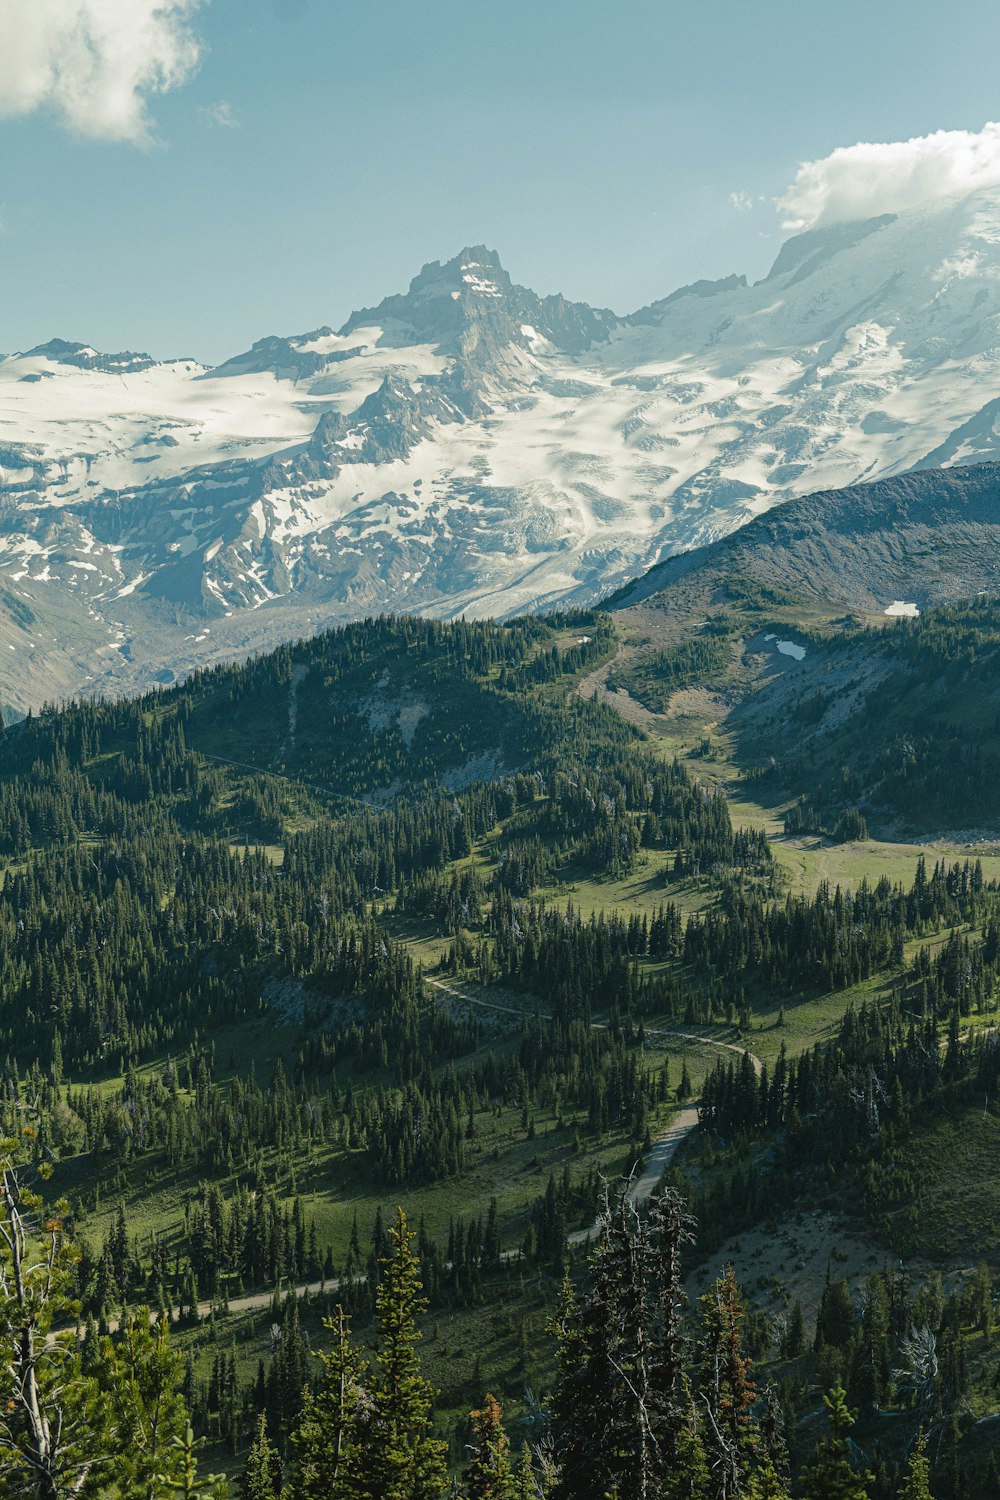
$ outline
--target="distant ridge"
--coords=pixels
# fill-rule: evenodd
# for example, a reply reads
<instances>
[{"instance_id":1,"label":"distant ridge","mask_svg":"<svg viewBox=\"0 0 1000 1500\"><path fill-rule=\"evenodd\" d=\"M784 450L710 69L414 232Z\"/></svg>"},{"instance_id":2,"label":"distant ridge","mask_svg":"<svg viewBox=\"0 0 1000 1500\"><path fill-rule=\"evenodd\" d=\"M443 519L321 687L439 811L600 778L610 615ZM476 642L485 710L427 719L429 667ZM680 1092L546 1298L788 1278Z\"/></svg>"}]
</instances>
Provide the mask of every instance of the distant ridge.
<instances>
[{"instance_id":1,"label":"distant ridge","mask_svg":"<svg viewBox=\"0 0 1000 1500\"><path fill-rule=\"evenodd\" d=\"M821 491L766 513L723 540L663 561L604 601L605 608L621 609L669 592L677 583L714 589L725 575L736 573L771 588L791 591L799 598L846 609L881 610L895 600L910 600L921 608L962 599L983 591L1000 593L1000 462L943 469L928 469L837 490Z\"/></svg>"}]
</instances>

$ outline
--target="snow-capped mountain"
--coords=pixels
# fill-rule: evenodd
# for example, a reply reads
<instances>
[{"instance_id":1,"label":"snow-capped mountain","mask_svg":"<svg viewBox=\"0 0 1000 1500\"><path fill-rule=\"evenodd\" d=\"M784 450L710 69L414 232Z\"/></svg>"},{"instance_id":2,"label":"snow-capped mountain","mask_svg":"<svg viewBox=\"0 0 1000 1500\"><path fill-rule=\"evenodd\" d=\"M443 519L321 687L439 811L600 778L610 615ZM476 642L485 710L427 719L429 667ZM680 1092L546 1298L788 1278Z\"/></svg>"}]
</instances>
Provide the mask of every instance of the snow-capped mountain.
<instances>
[{"instance_id":1,"label":"snow-capped mountain","mask_svg":"<svg viewBox=\"0 0 1000 1500\"><path fill-rule=\"evenodd\" d=\"M21 709L45 696L166 681L196 665L380 609L504 614L561 600L592 601L671 553L713 539L784 498L876 477L1000 454L1000 190L989 189L910 212L800 235L786 243L764 281L699 282L627 317L514 286L495 253L479 246L424 269L405 293L354 314L341 329L264 339L212 370L189 358L160 364L140 353L107 354L58 340L0 360L0 698Z\"/></svg>"}]
</instances>

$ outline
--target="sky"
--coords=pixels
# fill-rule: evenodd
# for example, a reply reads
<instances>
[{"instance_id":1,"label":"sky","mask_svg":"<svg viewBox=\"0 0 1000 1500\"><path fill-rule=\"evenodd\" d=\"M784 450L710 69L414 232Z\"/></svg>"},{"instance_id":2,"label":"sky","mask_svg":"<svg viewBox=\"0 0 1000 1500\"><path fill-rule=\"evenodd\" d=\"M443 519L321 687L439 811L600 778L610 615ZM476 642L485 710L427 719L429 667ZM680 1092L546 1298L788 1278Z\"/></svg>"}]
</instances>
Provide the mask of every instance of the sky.
<instances>
[{"instance_id":1,"label":"sky","mask_svg":"<svg viewBox=\"0 0 1000 1500\"><path fill-rule=\"evenodd\" d=\"M703 276L764 275L781 242L796 230L899 208L1000 177L999 7L994 0L696 0L110 0L0 0L0 352L24 349L52 337L217 363L265 335L341 325L351 311L404 288L423 264L481 242L496 249L516 282L627 312Z\"/></svg>"}]
</instances>

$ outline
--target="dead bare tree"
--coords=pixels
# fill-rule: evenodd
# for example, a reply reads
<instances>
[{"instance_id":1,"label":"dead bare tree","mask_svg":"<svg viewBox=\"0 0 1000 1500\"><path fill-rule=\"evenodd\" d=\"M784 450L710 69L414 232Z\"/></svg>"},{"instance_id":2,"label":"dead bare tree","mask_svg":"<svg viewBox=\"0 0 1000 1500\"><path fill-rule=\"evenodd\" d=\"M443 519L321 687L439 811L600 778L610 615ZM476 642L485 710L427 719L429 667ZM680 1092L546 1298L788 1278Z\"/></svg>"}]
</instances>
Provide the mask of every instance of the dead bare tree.
<instances>
[{"instance_id":1,"label":"dead bare tree","mask_svg":"<svg viewBox=\"0 0 1000 1500\"><path fill-rule=\"evenodd\" d=\"M40 1500L74 1500L86 1489L101 1461L101 1444L96 1440L103 1415L96 1392L80 1378L75 1306L67 1296L68 1268L73 1256L63 1233L64 1203L56 1203L46 1217L40 1195L25 1184L32 1170L17 1159L36 1136L32 1126L24 1126L21 1137L0 1140L0 1496L33 1496ZM53 1324L65 1320L71 1324L65 1332L53 1332ZM43 1161L33 1168L41 1177L48 1175Z\"/></svg>"}]
</instances>

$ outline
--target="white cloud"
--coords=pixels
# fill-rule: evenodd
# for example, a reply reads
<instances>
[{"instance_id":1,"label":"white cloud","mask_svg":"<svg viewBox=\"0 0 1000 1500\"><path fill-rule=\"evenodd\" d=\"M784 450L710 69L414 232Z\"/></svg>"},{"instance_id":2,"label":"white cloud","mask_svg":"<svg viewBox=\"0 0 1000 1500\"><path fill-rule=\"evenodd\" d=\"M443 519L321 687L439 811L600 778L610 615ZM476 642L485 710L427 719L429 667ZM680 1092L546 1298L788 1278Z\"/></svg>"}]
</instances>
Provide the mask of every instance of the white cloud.
<instances>
[{"instance_id":1,"label":"white cloud","mask_svg":"<svg viewBox=\"0 0 1000 1500\"><path fill-rule=\"evenodd\" d=\"M729 194L729 203L732 208L741 212L747 212L752 211L754 204L753 199L750 194L744 191L734 191Z\"/></svg>"},{"instance_id":2,"label":"white cloud","mask_svg":"<svg viewBox=\"0 0 1000 1500\"><path fill-rule=\"evenodd\" d=\"M202 120L206 125L223 127L229 129L238 129L240 123L231 104L225 100L221 100L200 108L199 113Z\"/></svg>"},{"instance_id":3,"label":"white cloud","mask_svg":"<svg viewBox=\"0 0 1000 1500\"><path fill-rule=\"evenodd\" d=\"M776 201L786 229L800 230L901 211L944 196L1000 183L1000 123L988 122L979 133L961 130L942 131L900 142L862 143L837 149L824 159L803 163L789 189Z\"/></svg>"},{"instance_id":4,"label":"white cloud","mask_svg":"<svg viewBox=\"0 0 1000 1500\"><path fill-rule=\"evenodd\" d=\"M22 116L43 108L54 111L71 130L88 137L142 144L150 139L151 123L147 107L148 97L174 89L193 75L204 51L188 22L204 0L2 0L0 7L0 116Z\"/></svg>"}]
</instances>

